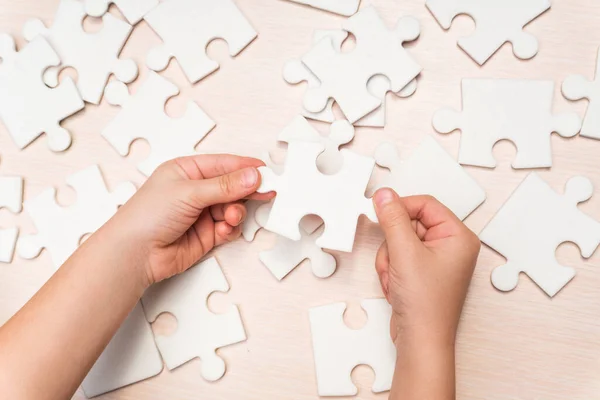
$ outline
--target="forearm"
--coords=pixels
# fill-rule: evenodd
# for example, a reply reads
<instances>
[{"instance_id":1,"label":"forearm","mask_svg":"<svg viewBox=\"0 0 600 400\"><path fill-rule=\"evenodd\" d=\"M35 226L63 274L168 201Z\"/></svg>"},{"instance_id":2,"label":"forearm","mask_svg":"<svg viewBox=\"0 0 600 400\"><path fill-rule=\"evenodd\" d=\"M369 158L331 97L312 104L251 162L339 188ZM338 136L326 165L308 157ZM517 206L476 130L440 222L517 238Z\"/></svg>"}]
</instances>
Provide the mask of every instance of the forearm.
<instances>
[{"instance_id":1,"label":"forearm","mask_svg":"<svg viewBox=\"0 0 600 400\"><path fill-rule=\"evenodd\" d=\"M79 249L20 311L0 329L0 386L6 397L14 400L27 399L65 399L70 398L118 328L139 299L145 287L145 283L139 271L139 260L134 259L137 252L129 246L130 241L119 228L112 229L110 222L82 245Z\"/></svg>"}]
</instances>

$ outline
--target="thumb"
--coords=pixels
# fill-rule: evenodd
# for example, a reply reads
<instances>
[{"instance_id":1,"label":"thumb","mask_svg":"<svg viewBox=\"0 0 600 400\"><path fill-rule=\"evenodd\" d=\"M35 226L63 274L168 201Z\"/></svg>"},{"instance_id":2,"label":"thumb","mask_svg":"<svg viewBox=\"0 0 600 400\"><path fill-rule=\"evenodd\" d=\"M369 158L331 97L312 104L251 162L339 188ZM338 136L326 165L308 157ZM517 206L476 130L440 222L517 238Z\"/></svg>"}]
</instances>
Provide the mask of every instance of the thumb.
<instances>
[{"instance_id":1,"label":"thumb","mask_svg":"<svg viewBox=\"0 0 600 400\"><path fill-rule=\"evenodd\" d=\"M382 188L376 192L373 198L378 219L389 246L390 250L400 247L405 248L407 244L416 244L420 242L413 228L410 216L404 204L396 192L388 188Z\"/></svg>"},{"instance_id":2,"label":"thumb","mask_svg":"<svg viewBox=\"0 0 600 400\"><path fill-rule=\"evenodd\" d=\"M203 208L217 204L228 203L240 200L256 192L260 184L260 176L256 168L252 167L239 170L209 179L191 181L193 201Z\"/></svg>"}]
</instances>

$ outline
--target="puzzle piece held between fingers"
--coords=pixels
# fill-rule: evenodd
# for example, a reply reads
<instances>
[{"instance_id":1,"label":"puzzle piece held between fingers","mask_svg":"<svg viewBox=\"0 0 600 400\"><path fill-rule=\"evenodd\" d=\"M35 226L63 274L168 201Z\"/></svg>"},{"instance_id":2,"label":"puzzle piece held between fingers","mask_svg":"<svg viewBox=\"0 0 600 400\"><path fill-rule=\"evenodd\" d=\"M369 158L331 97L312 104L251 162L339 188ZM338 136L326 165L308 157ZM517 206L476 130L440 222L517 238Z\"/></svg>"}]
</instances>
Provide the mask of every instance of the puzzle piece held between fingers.
<instances>
[{"instance_id":1,"label":"puzzle piece held between fingers","mask_svg":"<svg viewBox=\"0 0 600 400\"><path fill-rule=\"evenodd\" d=\"M115 74L118 80L128 83L136 79L138 75L138 68L133 60L122 60L118 57L132 30L132 26L108 13L102 17L103 25L102 31L91 34L84 31L83 21L86 16L83 4L75 0L61 0L52 28L46 28L42 21L35 19L28 21L23 29L25 38L30 41L39 36L46 38L58 54L62 63L62 67L73 67L78 73L77 86L82 98L86 101L95 104L99 104L110 74ZM44 75L44 81L51 87L58 86L58 78L61 68L56 67L48 69Z\"/></svg>"},{"instance_id":2,"label":"puzzle piece held between fingers","mask_svg":"<svg viewBox=\"0 0 600 400\"><path fill-rule=\"evenodd\" d=\"M514 143L517 149L517 155L512 165L514 169L531 168L543 168L552 166L551 133L555 132L564 137L571 137L577 134L581 128L581 121L576 113L552 114L552 104L555 82L538 80L474 79L462 79L462 95L463 111L459 112L449 109L442 109L434 114L433 125L439 133L449 133L459 128L462 132L458 162L463 164L491 168L497 166L492 150L498 140L507 139Z\"/></svg>"},{"instance_id":3,"label":"puzzle piece held between fingers","mask_svg":"<svg viewBox=\"0 0 600 400\"><path fill-rule=\"evenodd\" d=\"M536 173L531 173L520 185L505 204L479 235L482 241L507 259L507 263L494 269L491 279L494 286L501 291L511 291L517 286L520 272L525 272L550 298L558 293L575 275L575 269L560 265L556 260L556 249L561 243L570 242L577 244L584 258L590 258L600 243L600 223L578 210L577 204L590 199L593 193L593 186L586 177L573 177L567 182L565 193L560 195L555 192Z\"/></svg>"},{"instance_id":4,"label":"puzzle piece held between fingers","mask_svg":"<svg viewBox=\"0 0 600 400\"><path fill-rule=\"evenodd\" d=\"M135 25L149 12L159 4L159 0L84 0L85 10L88 15L95 17L103 16L108 10L111 3L115 4L130 24Z\"/></svg>"},{"instance_id":5,"label":"puzzle piece held between fingers","mask_svg":"<svg viewBox=\"0 0 600 400\"><path fill-rule=\"evenodd\" d=\"M206 48L211 41L218 38L224 39L227 43L232 57L237 55L257 37L257 33L232 0L165 0L144 17L149 26L163 39L163 44L152 50L147 57L147 66L154 71L160 71L165 69L169 63L171 58L176 58L189 81L194 84L219 68L219 64L208 57L206 53Z\"/></svg>"},{"instance_id":6,"label":"puzzle piece held between fingers","mask_svg":"<svg viewBox=\"0 0 600 400\"><path fill-rule=\"evenodd\" d=\"M357 12L360 4L360 0L289 0L291 1L327 11L341 15L346 16L351 16Z\"/></svg>"},{"instance_id":7,"label":"puzzle piece held between fingers","mask_svg":"<svg viewBox=\"0 0 600 400\"><path fill-rule=\"evenodd\" d=\"M444 30L450 29L453 19L457 16L463 14L471 16L476 23L475 33L458 41L458 45L479 64L483 65L504 43L508 42L512 43L514 55L521 59L530 59L537 54L539 47L537 39L523 30L523 27L551 8L551 0L426 0L426 6Z\"/></svg>"},{"instance_id":8,"label":"puzzle piece held between fingers","mask_svg":"<svg viewBox=\"0 0 600 400\"><path fill-rule=\"evenodd\" d=\"M178 157L196 154L195 147L216 125L195 102L189 102L184 116L180 118L170 118L165 111L165 104L170 97L179 94L179 89L173 84L151 70L147 79L134 95L130 95L126 86L119 82L112 82L107 86L106 95L108 103L122 107L121 111L102 133L103 137L115 148L120 155L125 156L129 154L131 143L138 139L145 139L151 147L151 152L147 159L139 164L138 168L144 175L149 176L162 163Z\"/></svg>"},{"instance_id":9,"label":"puzzle piece held between fingers","mask_svg":"<svg viewBox=\"0 0 600 400\"><path fill-rule=\"evenodd\" d=\"M216 354L216 350L222 347L245 341L246 336L238 308L232 305L226 314L214 314L208 309L207 302L212 292L229 292L229 286L216 259L211 258L194 266L187 271L150 287L143 296L142 301L148 321L153 322L161 313L168 312L173 314L177 320L177 330L171 336L156 336L155 340L162 356L169 370L176 368L195 358L200 358L202 363L202 376L208 381L216 381L224 375L226 370L225 362Z\"/></svg>"}]
</instances>

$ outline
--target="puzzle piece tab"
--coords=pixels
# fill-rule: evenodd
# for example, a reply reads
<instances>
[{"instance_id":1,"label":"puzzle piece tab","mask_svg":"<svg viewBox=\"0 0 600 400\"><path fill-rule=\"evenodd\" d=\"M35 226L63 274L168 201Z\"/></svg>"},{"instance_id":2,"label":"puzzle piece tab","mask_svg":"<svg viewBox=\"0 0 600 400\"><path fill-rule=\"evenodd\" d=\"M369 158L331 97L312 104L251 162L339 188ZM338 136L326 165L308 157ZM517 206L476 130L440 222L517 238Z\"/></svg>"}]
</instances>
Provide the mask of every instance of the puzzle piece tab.
<instances>
[{"instance_id":1,"label":"puzzle piece tab","mask_svg":"<svg viewBox=\"0 0 600 400\"><path fill-rule=\"evenodd\" d=\"M458 160L461 164L492 168L496 166L492 150L498 140L507 139L514 143L517 149L517 155L512 165L514 169L529 168L543 168L552 166L551 133L555 132L564 137L571 137L577 134L581 127L581 121L576 113L552 114L552 104L555 82L538 80L468 79L462 79L462 97L463 111L459 113L450 109L443 109L434 114L433 125L439 133L448 133L460 128L462 133Z\"/></svg>"},{"instance_id":2,"label":"puzzle piece tab","mask_svg":"<svg viewBox=\"0 0 600 400\"><path fill-rule=\"evenodd\" d=\"M575 275L574 269L560 265L555 258L556 249L561 243L572 242L578 245L583 257L590 258L600 243L600 223L578 210L577 204L590 199L593 193L593 186L586 177L574 177L569 180L563 195L556 194L536 173L531 173L515 191L506 203L479 235L482 241L507 259L507 263L494 269L491 279L494 286L499 290L508 291L512 290L517 286L520 272L525 272L550 298L559 292Z\"/></svg>"},{"instance_id":3,"label":"puzzle piece tab","mask_svg":"<svg viewBox=\"0 0 600 400\"><path fill-rule=\"evenodd\" d=\"M135 25L149 12L159 4L159 0L84 0L85 8L86 13L91 16L98 17L105 15L111 3L115 4L130 24Z\"/></svg>"},{"instance_id":4,"label":"puzzle piece tab","mask_svg":"<svg viewBox=\"0 0 600 400\"><path fill-rule=\"evenodd\" d=\"M161 354L169 370L173 369L195 358L200 358L202 362L202 376L209 381L216 381L225 374L225 362L216 354L216 350L222 347L245 341L246 336L238 308L233 305L226 314L214 314L208 309L207 302L210 295L215 292L229 292L229 286L216 259L211 258L198 264L182 274L151 286L143 296L142 301L147 319L152 323L162 313L167 312L172 313L177 320L177 330L171 336L156 336L155 339Z\"/></svg>"},{"instance_id":5,"label":"puzzle piece tab","mask_svg":"<svg viewBox=\"0 0 600 400\"><path fill-rule=\"evenodd\" d=\"M307 5L314 8L320 9L341 15L346 16L351 16L357 12L360 4L360 0L289 0L294 2Z\"/></svg>"},{"instance_id":6,"label":"puzzle piece tab","mask_svg":"<svg viewBox=\"0 0 600 400\"><path fill-rule=\"evenodd\" d=\"M551 8L551 0L426 0L426 5L443 29L449 29L454 18L459 15L464 14L471 16L476 24L475 33L459 40L458 44L472 59L482 66L505 42L510 42L513 47L513 54L520 59L530 59L537 54L539 47L538 41L534 36L523 31L523 27Z\"/></svg>"},{"instance_id":7,"label":"puzzle piece tab","mask_svg":"<svg viewBox=\"0 0 600 400\"><path fill-rule=\"evenodd\" d=\"M78 247L83 236L94 232L98 229L115 214L119 206L124 204L137 191L133 183L125 182L119 185L114 192L108 192L98 166L94 165L72 175L67 180L67 184L74 189L77 194L76 203L68 207L62 207L56 203L56 190L52 188L46 190L35 198L25 202L24 208L33 221L38 233L33 235L21 235L17 245L17 250L20 256L26 259L36 258L44 247L50 254L54 265L57 269L65 262Z\"/></svg>"},{"instance_id":8,"label":"puzzle piece tab","mask_svg":"<svg viewBox=\"0 0 600 400\"><path fill-rule=\"evenodd\" d=\"M165 0L143 18L163 40L163 44L149 52L147 59L147 66L154 71L160 71L166 68L172 57L176 58L185 74L191 83L195 83L218 69L220 65L208 57L206 53L206 48L211 41L218 38L224 39L227 43L232 57L237 55L257 37L257 33L232 0Z\"/></svg>"},{"instance_id":9,"label":"puzzle piece tab","mask_svg":"<svg viewBox=\"0 0 600 400\"><path fill-rule=\"evenodd\" d=\"M339 303L313 308L309 312L319 396L351 396L356 395L358 391L351 378L352 370L359 365L368 365L375 371L375 379L372 389L373 393L378 393L390 390L396 361L396 349L390 337L390 331L391 307L385 299L370 299L362 301L361 305L368 317L368 322L362 329L358 330L351 329L346 326L343 315L346 309L346 303Z\"/></svg>"},{"instance_id":10,"label":"puzzle piece tab","mask_svg":"<svg viewBox=\"0 0 600 400\"><path fill-rule=\"evenodd\" d=\"M60 126L61 121L84 108L84 104L73 81L69 78L65 79L59 86L54 89L47 87L42 80L43 73L48 67L60 65L60 58L45 39L41 37L34 40L17 53L14 39L10 36L3 33L0 37L0 57L3 61L0 65L0 117L16 145L22 150L43 133L47 134L48 146L52 151L64 151L71 145L71 136L68 131Z\"/></svg>"},{"instance_id":11,"label":"puzzle piece tab","mask_svg":"<svg viewBox=\"0 0 600 400\"><path fill-rule=\"evenodd\" d=\"M174 158L196 154L195 147L216 125L195 102L190 102L183 117L174 119L166 115L165 106L168 99L180 93L179 89L173 84L151 70L147 79L134 95L129 95L127 87L123 83L117 82L112 82L107 86L106 95L108 102L113 105L121 106L122 110L110 124L103 130L102 135L117 151L122 156L128 155L131 143L137 139L145 139L151 147L151 152L147 159L138 165L138 169L146 176L150 176L157 167L164 162Z\"/></svg>"},{"instance_id":12,"label":"puzzle piece tab","mask_svg":"<svg viewBox=\"0 0 600 400\"><path fill-rule=\"evenodd\" d=\"M110 75L114 73L119 80L128 83L133 81L138 75L138 68L133 60L122 60L118 57L132 30L132 26L109 14L102 16L103 27L100 32L89 34L83 29L83 20L87 15L81 2L74 0L61 0L52 28L46 28L42 21L36 19L28 21L24 28L24 36L29 42L39 36L46 38L59 55L63 67L73 67L78 73L77 86L82 98L86 101L95 104L100 102L106 84ZM58 84L58 78L61 68L50 68L44 75L44 80L49 86L54 87Z\"/></svg>"}]
</instances>

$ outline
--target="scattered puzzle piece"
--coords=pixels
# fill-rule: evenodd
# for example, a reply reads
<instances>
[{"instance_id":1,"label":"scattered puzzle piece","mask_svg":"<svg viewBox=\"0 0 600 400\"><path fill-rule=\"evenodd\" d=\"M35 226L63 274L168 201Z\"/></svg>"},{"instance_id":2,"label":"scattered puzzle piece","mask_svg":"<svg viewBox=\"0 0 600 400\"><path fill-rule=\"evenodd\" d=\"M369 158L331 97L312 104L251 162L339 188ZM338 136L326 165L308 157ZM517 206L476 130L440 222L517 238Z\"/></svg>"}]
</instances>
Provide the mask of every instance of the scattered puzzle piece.
<instances>
[{"instance_id":1,"label":"scattered puzzle piece","mask_svg":"<svg viewBox=\"0 0 600 400\"><path fill-rule=\"evenodd\" d=\"M119 80L128 83L133 81L138 75L138 68L133 60L122 60L118 57L132 30L132 26L109 14L105 14L102 18L104 28L99 32L91 34L86 32L83 27L83 21L86 16L83 4L75 0L61 0L52 28L46 28L41 20L35 19L28 21L23 29L25 38L30 41L39 36L46 38L58 54L62 62L62 67L72 67L78 72L77 87L81 96L85 101L95 104L100 102L106 84L110 75L114 73ZM49 86L54 87L58 85L58 78L61 68L56 67L48 70L44 75L44 80Z\"/></svg>"},{"instance_id":2,"label":"scattered puzzle piece","mask_svg":"<svg viewBox=\"0 0 600 400\"><path fill-rule=\"evenodd\" d=\"M173 84L151 70L147 79L134 96L129 95L127 86L120 82L112 82L107 86L106 95L108 102L113 105L121 106L122 110L110 124L103 130L102 135L117 151L122 156L128 155L131 143L137 139L145 139L151 147L151 152L147 159L138 165L138 169L146 176L150 176L157 167L164 162L174 158L196 154L195 147L216 125L195 102L190 102L183 117L174 119L168 116L165 111L165 104L168 99L180 93L179 89Z\"/></svg>"},{"instance_id":3,"label":"scattered puzzle piece","mask_svg":"<svg viewBox=\"0 0 600 400\"><path fill-rule=\"evenodd\" d=\"M552 105L554 86L553 81L531 80L473 79L462 79L462 95L463 111L459 113L450 109L443 109L434 114L433 125L439 133L449 133L457 129L462 131L458 161L462 164L493 168L497 165L492 150L498 140L507 139L514 143L517 149L517 155L512 165L514 169L529 168L543 168L552 166L551 132L555 132L564 137L571 137L577 134L581 127L581 119L574 113L552 114Z\"/></svg>"},{"instance_id":4,"label":"scattered puzzle piece","mask_svg":"<svg viewBox=\"0 0 600 400\"><path fill-rule=\"evenodd\" d=\"M17 241L18 233L18 228L14 227L12 228L4 229L0 229L0 263L8 263L12 262L13 257Z\"/></svg>"},{"instance_id":5,"label":"scattered puzzle piece","mask_svg":"<svg viewBox=\"0 0 600 400\"><path fill-rule=\"evenodd\" d=\"M91 16L98 17L103 16L108 10L111 3L115 4L130 24L135 25L149 12L159 4L159 0L84 0L85 8L86 13Z\"/></svg>"},{"instance_id":6,"label":"scattered puzzle piece","mask_svg":"<svg viewBox=\"0 0 600 400\"><path fill-rule=\"evenodd\" d=\"M5 208L14 213L18 213L22 211L23 190L23 178L19 177L0 177L0 209ZM14 227L15 228L0 229L0 262L5 263L9 263L12 261L17 240L18 234L18 228Z\"/></svg>"},{"instance_id":7,"label":"scattered puzzle piece","mask_svg":"<svg viewBox=\"0 0 600 400\"><path fill-rule=\"evenodd\" d=\"M294 2L307 5L314 8L320 9L341 15L346 16L351 16L357 12L360 4L360 0L289 0Z\"/></svg>"},{"instance_id":8,"label":"scattered puzzle piece","mask_svg":"<svg viewBox=\"0 0 600 400\"><path fill-rule=\"evenodd\" d=\"M212 292L229 292L229 286L216 259L211 258L194 266L184 273L152 286L145 293L142 300L147 319L152 323L162 313L167 312L172 313L177 320L178 326L174 334L167 337L156 335L155 339L161 354L169 370L173 369L195 358L200 358L202 362L202 376L209 381L216 381L224 375L226 369L225 362L215 353L218 348L245 341L246 336L238 308L233 305L226 314L214 314L208 309L207 301Z\"/></svg>"},{"instance_id":9,"label":"scattered puzzle piece","mask_svg":"<svg viewBox=\"0 0 600 400\"><path fill-rule=\"evenodd\" d=\"M84 108L84 104L73 81L69 78L65 79L57 88L53 89L46 86L42 80L42 74L49 66L57 66L61 63L59 57L44 38L37 38L17 53L14 39L10 36L3 33L0 37L0 57L3 61L0 65L0 116L16 145L22 150L43 133L47 134L48 146L52 151L64 151L71 145L71 136L68 131L60 126L61 121Z\"/></svg>"},{"instance_id":10,"label":"scattered puzzle piece","mask_svg":"<svg viewBox=\"0 0 600 400\"><path fill-rule=\"evenodd\" d=\"M509 41L512 45L514 55L521 59L530 59L537 54L539 47L538 41L534 36L523 31L523 27L551 8L551 0L426 0L426 5L443 29L449 29L454 18L459 15L464 14L471 16L476 24L475 33L458 41L459 46L481 66L505 43Z\"/></svg>"},{"instance_id":11,"label":"scattered puzzle piece","mask_svg":"<svg viewBox=\"0 0 600 400\"><path fill-rule=\"evenodd\" d=\"M574 177L569 180L563 195L556 194L536 173L531 173L515 191L506 203L479 235L482 241L507 259L507 263L494 269L491 279L494 286L499 290L508 291L512 290L517 286L520 272L525 272L550 298L560 291L575 275L574 268L561 266L556 260L555 253L558 246L566 242L572 242L578 245L583 257L588 258L592 255L600 242L600 223L578 210L577 204L590 199L593 193L593 186L586 177Z\"/></svg>"},{"instance_id":12,"label":"scattered puzzle piece","mask_svg":"<svg viewBox=\"0 0 600 400\"><path fill-rule=\"evenodd\" d=\"M375 371L375 379L372 389L373 393L378 393L390 390L396 361L396 349L390 337L390 330L391 308L385 299L370 299L362 301L361 305L368 317L368 322L362 329L358 330L351 329L346 326L343 316L346 309L346 303L339 303L313 308L309 312L319 396L350 396L357 395L358 391L351 378L352 370L359 365L368 365Z\"/></svg>"},{"instance_id":13,"label":"scattered puzzle piece","mask_svg":"<svg viewBox=\"0 0 600 400\"><path fill-rule=\"evenodd\" d=\"M147 59L147 66L154 71L160 71L166 68L172 57L176 58L185 74L191 83L195 83L218 69L219 64L207 57L206 48L211 41L218 38L224 39L227 43L232 57L237 55L257 37L256 32L232 0L166 0L144 17L149 26L163 39L163 44L149 52Z\"/></svg>"},{"instance_id":14,"label":"scattered puzzle piece","mask_svg":"<svg viewBox=\"0 0 600 400\"><path fill-rule=\"evenodd\" d=\"M113 193L108 192L98 166L94 165L76 173L67 178L67 184L73 188L77 194L77 202L69 207L62 207L56 203L56 189L52 188L46 190L35 198L25 202L24 209L30 216L38 232L33 235L21 235L17 245L17 250L20 256L26 259L36 258L44 247L50 254L54 265L57 269L65 262L78 247L83 236L94 232L113 216L119 206L124 204L136 191L135 186L129 182L125 182L119 185Z\"/></svg>"}]
</instances>

